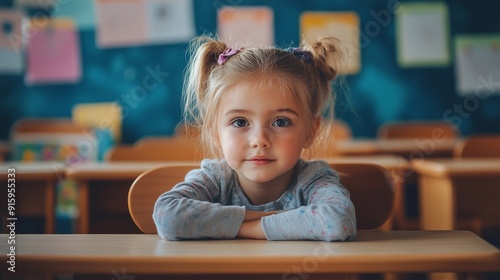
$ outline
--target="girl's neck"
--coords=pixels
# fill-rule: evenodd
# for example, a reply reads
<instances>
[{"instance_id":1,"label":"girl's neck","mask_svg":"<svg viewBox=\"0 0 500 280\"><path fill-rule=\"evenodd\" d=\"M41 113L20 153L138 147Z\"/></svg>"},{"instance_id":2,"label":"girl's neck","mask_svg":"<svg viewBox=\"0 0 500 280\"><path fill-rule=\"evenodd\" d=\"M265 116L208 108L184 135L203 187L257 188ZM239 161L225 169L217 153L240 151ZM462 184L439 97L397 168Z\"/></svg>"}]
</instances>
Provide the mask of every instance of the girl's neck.
<instances>
[{"instance_id":1,"label":"girl's neck","mask_svg":"<svg viewBox=\"0 0 500 280\"><path fill-rule=\"evenodd\" d=\"M296 168L292 168L292 169L285 173L277 177L270 181L262 183L256 182L251 181L242 176L238 175L238 180L241 187L247 198L251 204L256 205L260 205L269 203L278 200L288 188L293 181Z\"/></svg>"}]
</instances>

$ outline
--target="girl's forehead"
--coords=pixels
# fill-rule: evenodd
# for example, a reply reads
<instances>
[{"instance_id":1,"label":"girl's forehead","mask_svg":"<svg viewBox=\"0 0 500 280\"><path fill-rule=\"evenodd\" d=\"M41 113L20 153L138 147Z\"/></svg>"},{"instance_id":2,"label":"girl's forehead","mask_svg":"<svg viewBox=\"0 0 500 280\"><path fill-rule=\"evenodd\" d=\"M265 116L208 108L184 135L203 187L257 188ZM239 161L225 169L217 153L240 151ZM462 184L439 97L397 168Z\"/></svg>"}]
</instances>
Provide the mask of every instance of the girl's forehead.
<instances>
[{"instance_id":1,"label":"girl's forehead","mask_svg":"<svg viewBox=\"0 0 500 280\"><path fill-rule=\"evenodd\" d=\"M230 98L231 95L233 97L238 96L245 99L263 99L274 100L279 99L285 102L296 102L295 94L290 88L279 83L270 83L248 82L239 82L241 83L236 83L233 87L229 88L224 95L223 98L227 96Z\"/></svg>"},{"instance_id":2,"label":"girl's forehead","mask_svg":"<svg viewBox=\"0 0 500 280\"><path fill-rule=\"evenodd\" d=\"M273 84L267 85L252 86L251 82L244 84L239 84L233 87L224 93L221 104L220 113L225 114L229 111L234 111L245 110L259 112L270 112L285 109L290 109L302 115L303 108L295 97L293 93L287 89Z\"/></svg>"}]
</instances>

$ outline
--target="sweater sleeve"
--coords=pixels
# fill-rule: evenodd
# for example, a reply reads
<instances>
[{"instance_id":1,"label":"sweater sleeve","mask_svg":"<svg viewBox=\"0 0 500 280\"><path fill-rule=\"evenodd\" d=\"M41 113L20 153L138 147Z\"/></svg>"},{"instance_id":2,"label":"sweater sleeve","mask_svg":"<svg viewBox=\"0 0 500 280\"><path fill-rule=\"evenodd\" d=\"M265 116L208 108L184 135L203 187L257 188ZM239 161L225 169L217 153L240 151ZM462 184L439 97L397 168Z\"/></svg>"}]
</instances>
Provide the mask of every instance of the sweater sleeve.
<instances>
[{"instance_id":1,"label":"sweater sleeve","mask_svg":"<svg viewBox=\"0 0 500 280\"><path fill-rule=\"evenodd\" d=\"M245 213L245 208L240 206L228 206L220 204L221 188L223 183L212 175L215 173L223 173L222 167L214 162L203 161L200 169L194 170L187 174L184 182L178 184L171 190L162 194L156 202L154 207L153 218L156 225L158 234L162 238L170 240L195 239L207 238L226 239L230 239L235 238L243 221ZM226 176L220 176L224 180Z\"/></svg>"},{"instance_id":2,"label":"sweater sleeve","mask_svg":"<svg viewBox=\"0 0 500 280\"><path fill-rule=\"evenodd\" d=\"M337 174L330 170L323 169L325 171L318 175L307 183L302 192L303 196L304 205L292 210L286 211L279 214L263 217L260 221L268 240L310 240L333 241L342 241L355 239L356 233L356 220L354 207L347 190L340 184Z\"/></svg>"}]
</instances>

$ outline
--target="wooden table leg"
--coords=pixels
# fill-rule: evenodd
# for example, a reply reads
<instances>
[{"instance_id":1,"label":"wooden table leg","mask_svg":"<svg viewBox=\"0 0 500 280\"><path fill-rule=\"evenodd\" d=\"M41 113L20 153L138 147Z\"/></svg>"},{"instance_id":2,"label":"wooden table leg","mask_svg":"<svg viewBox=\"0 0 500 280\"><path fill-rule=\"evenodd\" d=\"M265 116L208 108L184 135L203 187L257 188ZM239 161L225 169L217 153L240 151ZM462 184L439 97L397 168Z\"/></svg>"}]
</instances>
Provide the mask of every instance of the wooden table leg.
<instances>
[{"instance_id":1,"label":"wooden table leg","mask_svg":"<svg viewBox=\"0 0 500 280\"><path fill-rule=\"evenodd\" d=\"M419 179L420 207L422 230L451 230L455 229L456 215L457 217L456 208L456 204L455 193L452 182L448 179L444 178L435 178L427 176L421 176Z\"/></svg>"},{"instance_id":2,"label":"wooden table leg","mask_svg":"<svg viewBox=\"0 0 500 280\"><path fill-rule=\"evenodd\" d=\"M78 224L78 228L77 233L84 234L88 233L89 231L89 219L88 196L88 182L84 181L79 181L77 183L79 191L78 194L78 209L79 213Z\"/></svg>"},{"instance_id":3,"label":"wooden table leg","mask_svg":"<svg viewBox=\"0 0 500 280\"><path fill-rule=\"evenodd\" d=\"M48 181L46 185L45 190L45 232L48 234L53 234L55 230L55 213L54 209L55 201L54 197L55 195L55 191L56 183L52 181Z\"/></svg>"}]
</instances>

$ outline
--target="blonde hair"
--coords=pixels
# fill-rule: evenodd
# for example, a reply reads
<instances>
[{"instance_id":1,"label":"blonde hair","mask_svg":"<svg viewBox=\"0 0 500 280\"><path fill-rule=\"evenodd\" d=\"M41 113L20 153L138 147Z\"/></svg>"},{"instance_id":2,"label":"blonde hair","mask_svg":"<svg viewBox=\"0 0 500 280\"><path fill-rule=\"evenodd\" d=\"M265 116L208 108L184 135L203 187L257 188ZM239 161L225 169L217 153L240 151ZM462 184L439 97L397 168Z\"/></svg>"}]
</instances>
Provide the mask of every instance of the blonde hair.
<instances>
[{"instance_id":1,"label":"blonde hair","mask_svg":"<svg viewBox=\"0 0 500 280\"><path fill-rule=\"evenodd\" d=\"M261 85L272 84L286 90L291 93L306 114L305 122L311 124L318 118L322 121L317 128L316 135L313 126L309 126L308 136L315 137L313 145L307 150L314 150L322 147L329 130L329 120L333 119L335 94L331 87L331 83L337 76L340 54L338 47L339 41L332 37L325 37L311 44L304 44L301 48L305 51L309 51L312 55L311 61L306 61L288 50L271 47L252 48L246 49L231 57L222 65L218 65L218 56L228 48L224 42L209 36L199 36L192 41L190 50L192 55L186 73L183 94L185 123L196 126L201 132L201 140L206 154L218 158L223 156L218 144L217 125L216 120L223 95L226 91L240 82L256 76L262 77Z\"/></svg>"}]
</instances>

